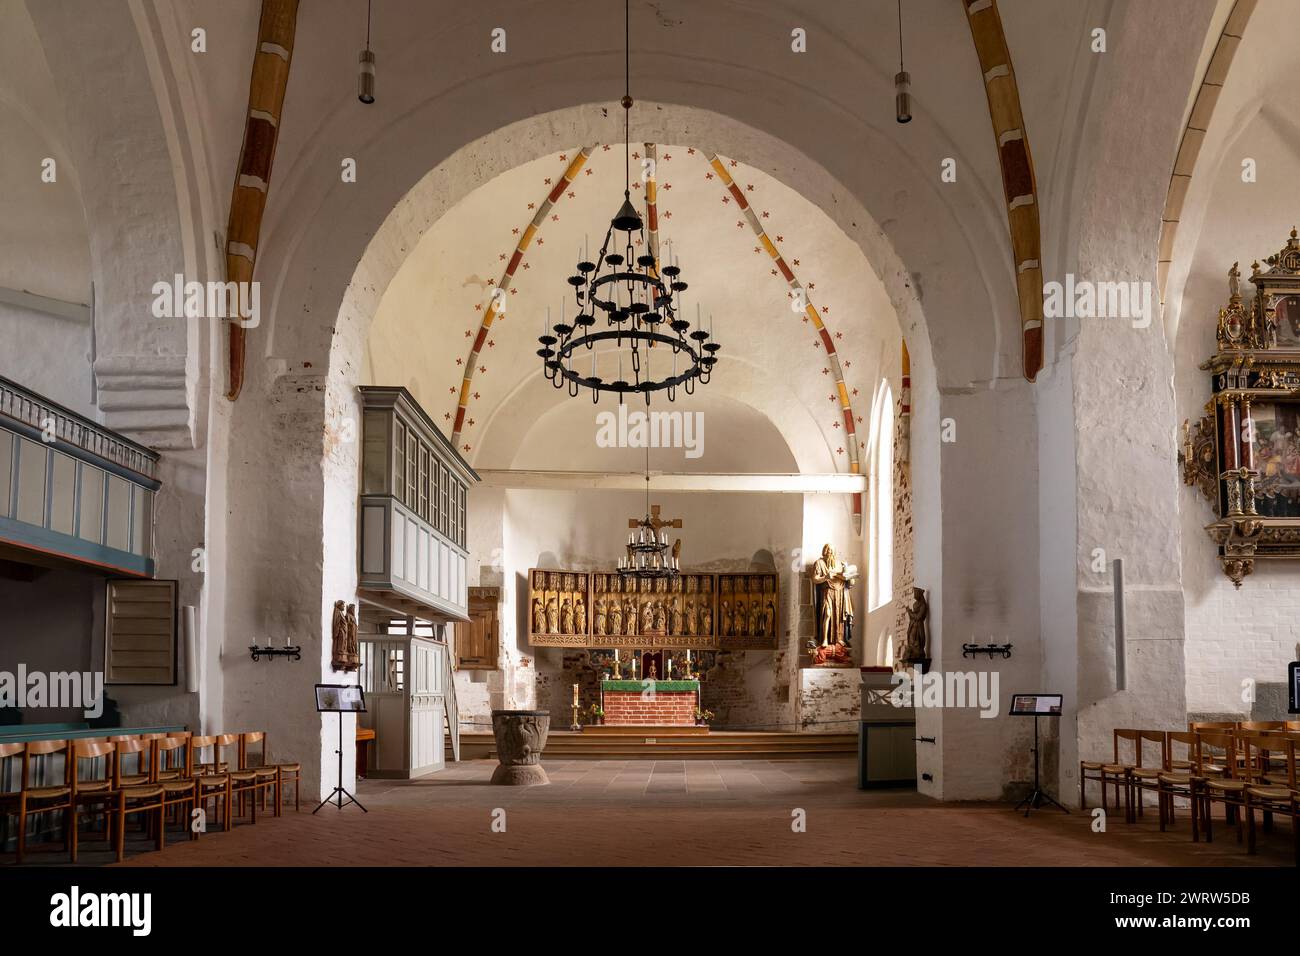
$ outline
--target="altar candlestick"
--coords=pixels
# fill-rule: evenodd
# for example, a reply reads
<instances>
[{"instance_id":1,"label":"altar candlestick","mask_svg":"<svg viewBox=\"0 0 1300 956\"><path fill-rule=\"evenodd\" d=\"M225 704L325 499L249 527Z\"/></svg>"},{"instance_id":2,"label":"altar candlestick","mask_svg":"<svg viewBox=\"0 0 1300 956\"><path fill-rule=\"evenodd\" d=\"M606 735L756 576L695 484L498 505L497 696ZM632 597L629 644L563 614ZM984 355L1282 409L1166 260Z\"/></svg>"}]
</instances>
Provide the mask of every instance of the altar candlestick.
<instances>
[{"instance_id":1,"label":"altar candlestick","mask_svg":"<svg viewBox=\"0 0 1300 956\"><path fill-rule=\"evenodd\" d=\"M577 707L579 703L579 684L575 683L573 686L573 706Z\"/></svg>"}]
</instances>

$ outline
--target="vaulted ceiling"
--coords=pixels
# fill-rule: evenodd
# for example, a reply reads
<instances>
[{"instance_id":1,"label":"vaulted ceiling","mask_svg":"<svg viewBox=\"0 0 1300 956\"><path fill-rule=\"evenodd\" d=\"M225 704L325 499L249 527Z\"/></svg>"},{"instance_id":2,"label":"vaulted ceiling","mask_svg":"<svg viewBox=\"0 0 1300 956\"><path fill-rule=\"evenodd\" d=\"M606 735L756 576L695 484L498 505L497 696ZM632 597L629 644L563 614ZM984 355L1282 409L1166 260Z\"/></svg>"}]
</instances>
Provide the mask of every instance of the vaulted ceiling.
<instances>
[{"instance_id":1,"label":"vaulted ceiling","mask_svg":"<svg viewBox=\"0 0 1300 956\"><path fill-rule=\"evenodd\" d=\"M686 318L711 326L724 351L711 383L679 398L678 408L710 408L711 431L718 436L731 429L733 415L709 400L715 395L750 405L777 422L810 470L842 471L865 455L873 394L885 374L897 377L900 331L888 296L859 249L823 212L771 176L693 145L634 143L625 166L624 144L600 144L543 157L509 171L476 189L437 221L405 259L383 299L369 334L369 380L406 385L477 464L507 466L537 412L571 398L542 379L537 338L546 326L574 314L572 291L565 281L581 258L596 255L630 173L634 202L645 211L648 189L639 176L650 151L657 157L655 187L660 255L675 257L689 286L682 303ZM618 378L617 349L596 350L596 374L607 380ZM673 361L664 349L649 357L651 372L665 374ZM486 458L478 453L493 427L499 431ZM557 446L556 467L572 442ZM573 437L573 444L591 441L591 432ZM589 372L585 352L577 366ZM617 404L606 396L602 409ZM655 409L668 405L657 395Z\"/></svg>"}]
</instances>

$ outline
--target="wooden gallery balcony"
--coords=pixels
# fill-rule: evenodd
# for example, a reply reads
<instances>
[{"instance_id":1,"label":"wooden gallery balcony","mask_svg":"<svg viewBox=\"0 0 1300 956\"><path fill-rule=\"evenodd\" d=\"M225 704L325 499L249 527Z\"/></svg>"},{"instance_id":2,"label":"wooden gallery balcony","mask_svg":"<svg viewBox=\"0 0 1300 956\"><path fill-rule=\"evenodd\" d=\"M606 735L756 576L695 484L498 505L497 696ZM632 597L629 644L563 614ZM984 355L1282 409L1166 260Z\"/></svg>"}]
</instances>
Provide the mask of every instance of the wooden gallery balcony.
<instances>
[{"instance_id":1,"label":"wooden gallery balcony","mask_svg":"<svg viewBox=\"0 0 1300 956\"><path fill-rule=\"evenodd\" d=\"M441 622L468 622L466 513L468 484L480 480L404 387L361 386L363 447L359 523L359 598L377 607L426 620Z\"/></svg>"},{"instance_id":2,"label":"wooden gallery balcony","mask_svg":"<svg viewBox=\"0 0 1300 956\"><path fill-rule=\"evenodd\" d=\"M0 557L31 564L92 566L112 573L140 577L153 577L152 512L154 495L160 486L155 477L158 454L0 376Z\"/></svg>"}]
</instances>

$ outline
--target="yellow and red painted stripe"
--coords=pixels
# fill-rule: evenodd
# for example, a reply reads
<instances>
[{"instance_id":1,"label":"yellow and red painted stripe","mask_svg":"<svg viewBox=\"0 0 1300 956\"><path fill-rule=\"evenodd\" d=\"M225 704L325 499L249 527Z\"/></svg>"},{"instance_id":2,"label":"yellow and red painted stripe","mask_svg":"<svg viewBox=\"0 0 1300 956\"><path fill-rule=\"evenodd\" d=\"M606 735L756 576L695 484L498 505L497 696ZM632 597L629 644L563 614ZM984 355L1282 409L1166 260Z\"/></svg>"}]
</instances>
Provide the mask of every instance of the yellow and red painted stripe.
<instances>
[{"instance_id":1,"label":"yellow and red painted stripe","mask_svg":"<svg viewBox=\"0 0 1300 956\"><path fill-rule=\"evenodd\" d=\"M846 434L845 443L851 473L861 474L861 466L855 418L852 407L850 390L845 380L838 353L832 336L812 302L808 291L799 280L763 227L743 192L730 175L725 165L715 153L705 153L710 165L740 209L745 220L798 301L804 303L804 312L817 332L828 359L829 369L835 384ZM853 499L853 513L856 530L860 531L863 511L862 494L854 494Z\"/></svg>"},{"instance_id":2,"label":"yellow and red painted stripe","mask_svg":"<svg viewBox=\"0 0 1300 956\"><path fill-rule=\"evenodd\" d=\"M553 208L564 196L576 177L584 167L595 147L588 146L581 149L569 164L563 175L539 205L533 218L522 234L494 290L467 359L465 372L460 389L451 442L454 446L461 445L462 450L469 451L471 447L460 443L468 411L469 402L473 394L473 380L481 353L492 325L503 311L504 295L509 292L516 272L525 253L544 225Z\"/></svg>"}]
</instances>

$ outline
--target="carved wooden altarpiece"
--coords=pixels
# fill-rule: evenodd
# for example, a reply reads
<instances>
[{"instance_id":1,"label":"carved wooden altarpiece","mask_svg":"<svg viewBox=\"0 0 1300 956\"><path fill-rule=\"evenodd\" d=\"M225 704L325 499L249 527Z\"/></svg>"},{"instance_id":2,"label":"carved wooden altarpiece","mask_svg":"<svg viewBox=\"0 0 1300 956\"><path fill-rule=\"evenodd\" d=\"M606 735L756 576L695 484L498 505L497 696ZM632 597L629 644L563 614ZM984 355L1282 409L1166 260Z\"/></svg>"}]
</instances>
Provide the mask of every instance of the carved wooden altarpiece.
<instances>
[{"instance_id":1,"label":"carved wooden altarpiece","mask_svg":"<svg viewBox=\"0 0 1300 956\"><path fill-rule=\"evenodd\" d=\"M1266 261L1267 270L1254 262L1250 281L1256 289L1248 304L1243 301L1237 264L1229 272L1229 302L1218 314L1217 353L1199 367L1211 373L1213 393L1202 418L1194 424L1184 422L1183 448L1180 454L1184 483L1198 488L1211 504L1217 517L1205 529L1218 547L1222 569L1238 588L1253 570L1256 558L1300 558L1300 241L1294 228L1284 248Z\"/></svg>"},{"instance_id":2,"label":"carved wooden altarpiece","mask_svg":"<svg viewBox=\"0 0 1300 956\"><path fill-rule=\"evenodd\" d=\"M774 572L731 574L684 572L672 577L637 579L612 571L572 571L556 569L529 569L526 599L531 646L666 649L776 649L780 619L779 575Z\"/></svg>"}]
</instances>

